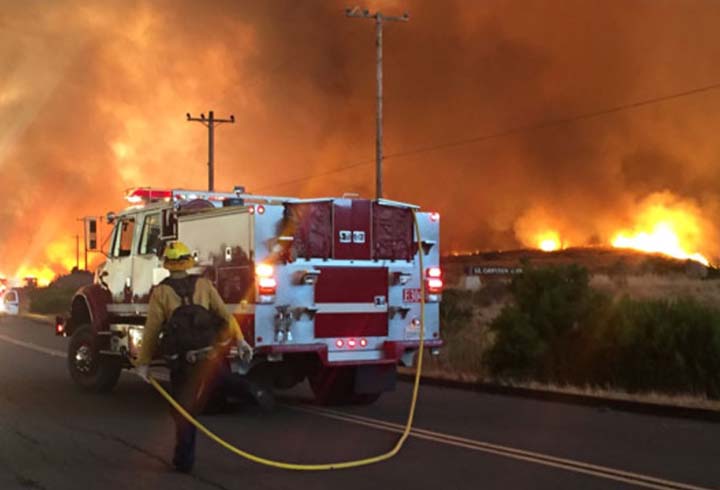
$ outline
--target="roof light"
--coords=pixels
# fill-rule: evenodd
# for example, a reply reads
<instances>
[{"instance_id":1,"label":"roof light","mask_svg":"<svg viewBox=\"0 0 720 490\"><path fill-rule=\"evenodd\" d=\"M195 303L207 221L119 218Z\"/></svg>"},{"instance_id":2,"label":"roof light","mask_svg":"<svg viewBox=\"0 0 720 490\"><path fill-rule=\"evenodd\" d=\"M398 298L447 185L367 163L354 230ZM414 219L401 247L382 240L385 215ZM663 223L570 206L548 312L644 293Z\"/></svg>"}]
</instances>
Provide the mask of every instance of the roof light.
<instances>
[{"instance_id":1,"label":"roof light","mask_svg":"<svg viewBox=\"0 0 720 490\"><path fill-rule=\"evenodd\" d=\"M344 345L344 341L341 339L337 339L335 343L335 344L338 348L342 348Z\"/></svg>"},{"instance_id":2,"label":"roof light","mask_svg":"<svg viewBox=\"0 0 720 490\"><path fill-rule=\"evenodd\" d=\"M259 205L257 208L257 213L260 214L264 214L265 210L265 207L263 205Z\"/></svg>"},{"instance_id":3,"label":"roof light","mask_svg":"<svg viewBox=\"0 0 720 490\"><path fill-rule=\"evenodd\" d=\"M361 347L366 347L368 344L367 340L365 338L361 338L363 339L360 339L359 343Z\"/></svg>"},{"instance_id":4,"label":"roof light","mask_svg":"<svg viewBox=\"0 0 720 490\"><path fill-rule=\"evenodd\" d=\"M348 340L348 347L350 348L354 348L356 345L356 340L352 338Z\"/></svg>"},{"instance_id":5,"label":"roof light","mask_svg":"<svg viewBox=\"0 0 720 490\"><path fill-rule=\"evenodd\" d=\"M249 206L248 211L250 215L255 214L255 207L253 206Z\"/></svg>"},{"instance_id":6,"label":"roof light","mask_svg":"<svg viewBox=\"0 0 720 490\"><path fill-rule=\"evenodd\" d=\"M435 222L439 221L440 217L440 214L437 212L433 212L428 216L430 216L430 220L433 222Z\"/></svg>"},{"instance_id":7,"label":"roof light","mask_svg":"<svg viewBox=\"0 0 720 490\"><path fill-rule=\"evenodd\" d=\"M138 204L144 202L153 202L171 198L172 196L172 191L165 189L155 189L147 187L142 188L134 188L129 190L126 194L126 200L133 204Z\"/></svg>"}]
</instances>

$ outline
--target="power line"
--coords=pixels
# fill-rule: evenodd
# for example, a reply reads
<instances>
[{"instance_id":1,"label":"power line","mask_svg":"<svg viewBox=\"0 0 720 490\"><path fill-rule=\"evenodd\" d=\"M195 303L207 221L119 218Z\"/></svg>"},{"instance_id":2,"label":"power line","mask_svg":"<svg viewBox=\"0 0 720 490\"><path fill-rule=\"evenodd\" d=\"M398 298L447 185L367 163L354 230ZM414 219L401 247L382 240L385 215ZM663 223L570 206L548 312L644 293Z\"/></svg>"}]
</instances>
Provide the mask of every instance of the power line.
<instances>
[{"instance_id":1,"label":"power line","mask_svg":"<svg viewBox=\"0 0 720 490\"><path fill-rule=\"evenodd\" d=\"M258 188L257 191L262 191L276 187L305 182L305 181L347 171L356 168L376 163L374 159L368 159L366 160L357 162L318 173L311 176L300 177L295 179L273 184L271 185Z\"/></svg>"},{"instance_id":2,"label":"power line","mask_svg":"<svg viewBox=\"0 0 720 490\"><path fill-rule=\"evenodd\" d=\"M422 147L386 154L383 159L402 158L409 156L454 148L482 142L503 137L564 125L630 110L637 108L720 89L720 82L709 85L672 94L642 100L595 111L567 117L512 127L507 129L485 135ZM266 186L260 189L283 186L302 182L342 172L373 163L373 159L363 161L332 169L324 172Z\"/></svg>"},{"instance_id":3,"label":"power line","mask_svg":"<svg viewBox=\"0 0 720 490\"><path fill-rule=\"evenodd\" d=\"M506 136L574 123L580 121L591 119L632 109L714 90L720 89L720 83L710 85L673 94L630 103L592 112L580 114L574 116L514 127L486 135L425 147L421 147L414 149L388 154L386 158L397 158L466 145Z\"/></svg>"}]
</instances>

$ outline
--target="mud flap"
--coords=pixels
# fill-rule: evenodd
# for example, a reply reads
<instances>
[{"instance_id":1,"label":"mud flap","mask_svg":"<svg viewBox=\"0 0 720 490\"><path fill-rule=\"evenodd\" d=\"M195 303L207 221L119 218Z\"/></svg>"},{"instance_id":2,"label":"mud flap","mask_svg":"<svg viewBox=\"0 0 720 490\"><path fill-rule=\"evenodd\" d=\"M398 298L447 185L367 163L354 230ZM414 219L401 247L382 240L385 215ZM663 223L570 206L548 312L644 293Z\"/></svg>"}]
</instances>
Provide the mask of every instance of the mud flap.
<instances>
[{"instance_id":1,"label":"mud flap","mask_svg":"<svg viewBox=\"0 0 720 490\"><path fill-rule=\"evenodd\" d=\"M355 368L354 393L359 394L375 394L395 390L397 374L395 364L385 364L381 365L377 365L359 366Z\"/></svg>"}]
</instances>

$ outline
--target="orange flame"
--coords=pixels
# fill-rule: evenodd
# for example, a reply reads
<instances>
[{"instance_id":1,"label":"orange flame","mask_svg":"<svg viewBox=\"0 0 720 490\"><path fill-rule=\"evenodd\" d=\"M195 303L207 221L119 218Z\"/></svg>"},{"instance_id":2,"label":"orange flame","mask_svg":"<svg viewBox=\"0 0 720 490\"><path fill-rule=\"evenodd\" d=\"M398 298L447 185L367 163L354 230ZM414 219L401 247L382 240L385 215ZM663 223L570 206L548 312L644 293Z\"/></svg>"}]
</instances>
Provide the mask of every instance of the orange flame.
<instances>
[{"instance_id":1,"label":"orange flame","mask_svg":"<svg viewBox=\"0 0 720 490\"><path fill-rule=\"evenodd\" d=\"M14 275L17 279L22 280L29 278L36 278L39 286L44 287L49 285L50 283L57 275L55 271L46 265L39 267L30 267L24 265L17 269Z\"/></svg>"},{"instance_id":2,"label":"orange flame","mask_svg":"<svg viewBox=\"0 0 720 490\"><path fill-rule=\"evenodd\" d=\"M705 265L710 265L708 259L700 253L703 243L703 223L699 210L692 204L674 201L666 194L652 195L646 200L635 220L635 226L630 230L623 230L616 233L611 242L615 248L629 248L652 253L661 253L675 258L695 260Z\"/></svg>"},{"instance_id":3,"label":"orange flame","mask_svg":"<svg viewBox=\"0 0 720 490\"><path fill-rule=\"evenodd\" d=\"M558 232L550 230L539 234L536 239L538 248L543 251L550 252L558 250L562 247L562 243Z\"/></svg>"},{"instance_id":4,"label":"orange flame","mask_svg":"<svg viewBox=\"0 0 720 490\"><path fill-rule=\"evenodd\" d=\"M38 286L44 287L49 285L57 276L71 271L76 264L75 249L74 239L68 237L64 239L59 239L49 244L44 251L45 256L44 263L32 265L25 263L18 267L12 276L19 285L27 278L36 278Z\"/></svg>"}]
</instances>

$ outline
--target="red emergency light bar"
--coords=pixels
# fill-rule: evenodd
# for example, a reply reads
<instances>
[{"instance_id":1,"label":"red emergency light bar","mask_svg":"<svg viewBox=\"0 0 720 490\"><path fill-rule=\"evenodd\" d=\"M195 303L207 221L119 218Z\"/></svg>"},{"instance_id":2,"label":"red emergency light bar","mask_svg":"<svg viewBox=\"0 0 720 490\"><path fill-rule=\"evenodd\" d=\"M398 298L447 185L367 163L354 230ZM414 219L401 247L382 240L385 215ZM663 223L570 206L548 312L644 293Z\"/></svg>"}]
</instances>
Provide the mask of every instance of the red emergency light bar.
<instances>
[{"instance_id":1,"label":"red emergency light bar","mask_svg":"<svg viewBox=\"0 0 720 490\"><path fill-rule=\"evenodd\" d=\"M172 198L172 191L163 189L141 188L135 188L129 190L125 196L127 201L134 204L138 204L144 202L152 202L162 200L168 200Z\"/></svg>"}]
</instances>

